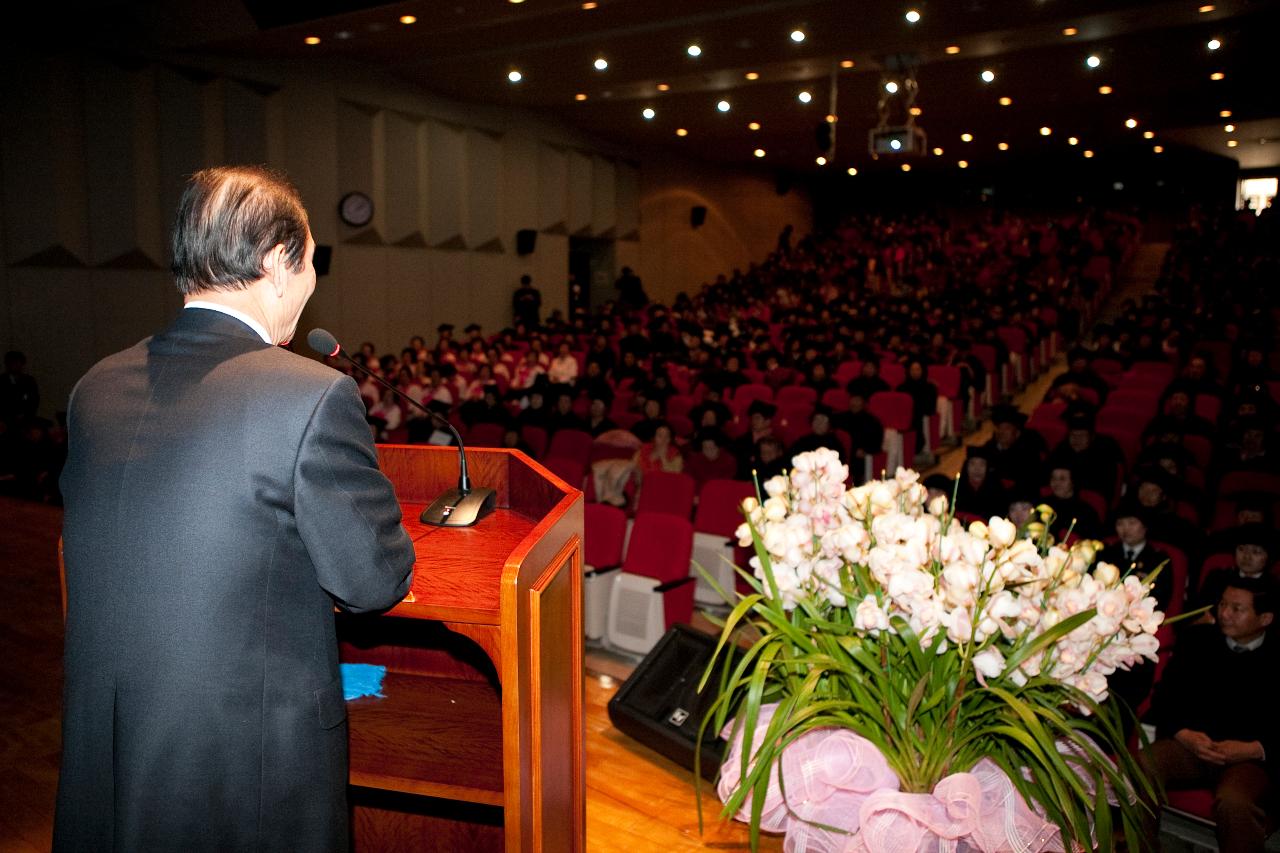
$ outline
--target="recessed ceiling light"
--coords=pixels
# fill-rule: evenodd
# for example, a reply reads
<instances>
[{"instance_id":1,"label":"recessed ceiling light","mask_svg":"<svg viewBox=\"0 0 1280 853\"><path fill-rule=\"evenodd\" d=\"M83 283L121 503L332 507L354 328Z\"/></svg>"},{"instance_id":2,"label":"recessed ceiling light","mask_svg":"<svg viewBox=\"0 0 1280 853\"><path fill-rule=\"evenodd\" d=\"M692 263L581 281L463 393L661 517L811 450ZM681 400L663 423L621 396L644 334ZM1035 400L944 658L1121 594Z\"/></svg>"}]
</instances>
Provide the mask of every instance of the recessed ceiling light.
<instances>
[{"instance_id":1,"label":"recessed ceiling light","mask_svg":"<svg viewBox=\"0 0 1280 853\"><path fill-rule=\"evenodd\" d=\"M993 82L995 78L995 72L989 69L981 71L981 78L984 82L989 83Z\"/></svg>"},{"instance_id":2,"label":"recessed ceiling light","mask_svg":"<svg viewBox=\"0 0 1280 853\"><path fill-rule=\"evenodd\" d=\"M902 149L902 143L900 139L895 138L890 140L889 144L891 148L896 151Z\"/></svg>"},{"instance_id":3,"label":"recessed ceiling light","mask_svg":"<svg viewBox=\"0 0 1280 853\"><path fill-rule=\"evenodd\" d=\"M1235 124L1228 124L1224 126L1224 131L1227 133L1233 133L1235 130Z\"/></svg>"},{"instance_id":4,"label":"recessed ceiling light","mask_svg":"<svg viewBox=\"0 0 1280 853\"><path fill-rule=\"evenodd\" d=\"M1224 72L1213 72L1210 76L1211 81L1220 81L1226 78Z\"/></svg>"},{"instance_id":5,"label":"recessed ceiling light","mask_svg":"<svg viewBox=\"0 0 1280 853\"><path fill-rule=\"evenodd\" d=\"M1131 117L1125 121L1125 126L1130 129L1135 129L1138 125L1138 121L1134 118Z\"/></svg>"},{"instance_id":6,"label":"recessed ceiling light","mask_svg":"<svg viewBox=\"0 0 1280 853\"><path fill-rule=\"evenodd\" d=\"M598 7L598 3L593 0L589 0L589 2L584 2L581 7L583 11L588 11L596 9Z\"/></svg>"},{"instance_id":7,"label":"recessed ceiling light","mask_svg":"<svg viewBox=\"0 0 1280 853\"><path fill-rule=\"evenodd\" d=\"M1085 59L1085 64L1090 68L1098 68L1101 64L1101 59L1096 55L1090 55Z\"/></svg>"},{"instance_id":8,"label":"recessed ceiling light","mask_svg":"<svg viewBox=\"0 0 1280 853\"><path fill-rule=\"evenodd\" d=\"M911 171L912 166L908 163L901 164L901 169L903 172L907 172Z\"/></svg>"},{"instance_id":9,"label":"recessed ceiling light","mask_svg":"<svg viewBox=\"0 0 1280 853\"><path fill-rule=\"evenodd\" d=\"M309 36L304 39L305 44L314 46L320 44L321 40L319 37L313 36Z\"/></svg>"},{"instance_id":10,"label":"recessed ceiling light","mask_svg":"<svg viewBox=\"0 0 1280 853\"><path fill-rule=\"evenodd\" d=\"M1040 135L1045 136L1051 135L1052 131L1051 127L1046 126L1042 126L1039 130Z\"/></svg>"},{"instance_id":11,"label":"recessed ceiling light","mask_svg":"<svg viewBox=\"0 0 1280 853\"><path fill-rule=\"evenodd\" d=\"M749 130L754 131L760 130L761 126L759 122L753 121L747 124Z\"/></svg>"},{"instance_id":12,"label":"recessed ceiling light","mask_svg":"<svg viewBox=\"0 0 1280 853\"><path fill-rule=\"evenodd\" d=\"M931 152L936 156L942 156L944 152L944 149L940 147L934 147Z\"/></svg>"},{"instance_id":13,"label":"recessed ceiling light","mask_svg":"<svg viewBox=\"0 0 1280 853\"><path fill-rule=\"evenodd\" d=\"M578 93L574 96L576 101L584 101L588 99L587 93Z\"/></svg>"},{"instance_id":14,"label":"recessed ceiling light","mask_svg":"<svg viewBox=\"0 0 1280 853\"><path fill-rule=\"evenodd\" d=\"M961 134L960 138L963 142L970 143L973 139L972 134L966 132Z\"/></svg>"},{"instance_id":15,"label":"recessed ceiling light","mask_svg":"<svg viewBox=\"0 0 1280 853\"><path fill-rule=\"evenodd\" d=\"M656 85L656 89L661 92L665 92L670 90L670 85L666 83L660 83Z\"/></svg>"},{"instance_id":16,"label":"recessed ceiling light","mask_svg":"<svg viewBox=\"0 0 1280 853\"><path fill-rule=\"evenodd\" d=\"M1232 111L1228 109L1223 109L1225 110L1220 110L1219 117L1226 118L1231 117Z\"/></svg>"},{"instance_id":17,"label":"recessed ceiling light","mask_svg":"<svg viewBox=\"0 0 1280 853\"><path fill-rule=\"evenodd\" d=\"M1149 130L1143 132L1143 139L1153 139L1155 135L1153 131Z\"/></svg>"},{"instance_id":18,"label":"recessed ceiling light","mask_svg":"<svg viewBox=\"0 0 1280 853\"><path fill-rule=\"evenodd\" d=\"M964 169L968 168L969 164L967 160L960 160L957 164L959 168Z\"/></svg>"},{"instance_id":19,"label":"recessed ceiling light","mask_svg":"<svg viewBox=\"0 0 1280 853\"><path fill-rule=\"evenodd\" d=\"M820 155L814 160L818 166L824 166L827 164L827 160L825 157Z\"/></svg>"},{"instance_id":20,"label":"recessed ceiling light","mask_svg":"<svg viewBox=\"0 0 1280 853\"><path fill-rule=\"evenodd\" d=\"M885 83L884 87L887 92L891 94L895 94L898 90L900 85L894 81L889 81Z\"/></svg>"},{"instance_id":21,"label":"recessed ceiling light","mask_svg":"<svg viewBox=\"0 0 1280 853\"><path fill-rule=\"evenodd\" d=\"M858 174L858 170L854 167L849 167L846 171L849 176L855 176Z\"/></svg>"},{"instance_id":22,"label":"recessed ceiling light","mask_svg":"<svg viewBox=\"0 0 1280 853\"><path fill-rule=\"evenodd\" d=\"M1082 152L1084 157L1087 159L1094 157L1094 152L1091 150L1086 149L1086 150Z\"/></svg>"},{"instance_id":23,"label":"recessed ceiling light","mask_svg":"<svg viewBox=\"0 0 1280 853\"><path fill-rule=\"evenodd\" d=\"M597 57L593 63L593 67L598 71L605 71L609 66L608 61L603 57Z\"/></svg>"},{"instance_id":24,"label":"recessed ceiling light","mask_svg":"<svg viewBox=\"0 0 1280 853\"><path fill-rule=\"evenodd\" d=\"M1204 4L1206 5L1202 5L1197 9L1201 14L1210 13L1214 11L1216 7L1212 4Z\"/></svg>"},{"instance_id":25,"label":"recessed ceiling light","mask_svg":"<svg viewBox=\"0 0 1280 853\"><path fill-rule=\"evenodd\" d=\"M755 81L753 80L758 80L760 76L758 72L750 71L751 72L746 72L744 76L746 80Z\"/></svg>"},{"instance_id":26,"label":"recessed ceiling light","mask_svg":"<svg viewBox=\"0 0 1280 853\"><path fill-rule=\"evenodd\" d=\"M697 44L690 44L686 49L687 54L692 57L697 57L701 55L702 51L701 47Z\"/></svg>"},{"instance_id":27,"label":"recessed ceiling light","mask_svg":"<svg viewBox=\"0 0 1280 853\"><path fill-rule=\"evenodd\" d=\"M1208 50L1212 51L1216 51L1222 46L1222 42L1217 38L1213 38L1208 41L1206 46Z\"/></svg>"},{"instance_id":28,"label":"recessed ceiling light","mask_svg":"<svg viewBox=\"0 0 1280 853\"><path fill-rule=\"evenodd\" d=\"M909 9L904 16L908 22L913 24L918 22L921 18L921 13L915 9Z\"/></svg>"},{"instance_id":29,"label":"recessed ceiling light","mask_svg":"<svg viewBox=\"0 0 1280 853\"><path fill-rule=\"evenodd\" d=\"M400 24L409 25L416 23L417 19L415 15L402 15L399 19Z\"/></svg>"},{"instance_id":30,"label":"recessed ceiling light","mask_svg":"<svg viewBox=\"0 0 1280 853\"><path fill-rule=\"evenodd\" d=\"M1103 95L1108 95L1113 93L1113 88L1109 85L1103 85L1098 88L1099 93Z\"/></svg>"},{"instance_id":31,"label":"recessed ceiling light","mask_svg":"<svg viewBox=\"0 0 1280 853\"><path fill-rule=\"evenodd\" d=\"M730 103L726 100L721 100L716 104L716 109L722 113L727 112L731 109Z\"/></svg>"},{"instance_id":32,"label":"recessed ceiling light","mask_svg":"<svg viewBox=\"0 0 1280 853\"><path fill-rule=\"evenodd\" d=\"M511 69L507 76L508 80L512 83L518 83L523 79L520 71L516 69Z\"/></svg>"},{"instance_id":33,"label":"recessed ceiling light","mask_svg":"<svg viewBox=\"0 0 1280 853\"><path fill-rule=\"evenodd\" d=\"M524 2L524 0L509 0L510 3L513 4L517 5Z\"/></svg>"},{"instance_id":34,"label":"recessed ceiling light","mask_svg":"<svg viewBox=\"0 0 1280 853\"><path fill-rule=\"evenodd\" d=\"M811 102L812 96L810 92L806 90L802 90L802 91L798 93L797 97L800 102L807 104Z\"/></svg>"},{"instance_id":35,"label":"recessed ceiling light","mask_svg":"<svg viewBox=\"0 0 1280 853\"><path fill-rule=\"evenodd\" d=\"M1073 136L1067 138L1068 145L1074 146L1078 144L1079 141L1077 137Z\"/></svg>"},{"instance_id":36,"label":"recessed ceiling light","mask_svg":"<svg viewBox=\"0 0 1280 853\"><path fill-rule=\"evenodd\" d=\"M960 45L949 45L944 48L945 53L948 55L954 55L960 52Z\"/></svg>"},{"instance_id":37,"label":"recessed ceiling light","mask_svg":"<svg viewBox=\"0 0 1280 853\"><path fill-rule=\"evenodd\" d=\"M756 158L762 158L766 156L766 151L762 148L756 148L753 153Z\"/></svg>"},{"instance_id":38,"label":"recessed ceiling light","mask_svg":"<svg viewBox=\"0 0 1280 853\"><path fill-rule=\"evenodd\" d=\"M1006 142L999 142L997 148L1002 151L1007 151L1009 148L1009 144Z\"/></svg>"},{"instance_id":39,"label":"recessed ceiling light","mask_svg":"<svg viewBox=\"0 0 1280 853\"><path fill-rule=\"evenodd\" d=\"M1061 33L1065 36L1070 37L1074 36L1078 34L1078 28L1069 26L1063 29Z\"/></svg>"},{"instance_id":40,"label":"recessed ceiling light","mask_svg":"<svg viewBox=\"0 0 1280 853\"><path fill-rule=\"evenodd\" d=\"M1153 145L1153 152L1157 154L1163 153L1164 149L1163 145Z\"/></svg>"},{"instance_id":41,"label":"recessed ceiling light","mask_svg":"<svg viewBox=\"0 0 1280 853\"><path fill-rule=\"evenodd\" d=\"M675 132L678 137L684 137L688 135L688 130L684 128L677 128Z\"/></svg>"},{"instance_id":42,"label":"recessed ceiling light","mask_svg":"<svg viewBox=\"0 0 1280 853\"><path fill-rule=\"evenodd\" d=\"M796 43L800 43L804 41L807 35L800 29L795 29L790 34L790 39Z\"/></svg>"},{"instance_id":43,"label":"recessed ceiling light","mask_svg":"<svg viewBox=\"0 0 1280 853\"><path fill-rule=\"evenodd\" d=\"M1233 148L1238 146L1238 141L1234 139L1227 141L1227 147Z\"/></svg>"},{"instance_id":44,"label":"recessed ceiling light","mask_svg":"<svg viewBox=\"0 0 1280 853\"><path fill-rule=\"evenodd\" d=\"M1011 97L1005 96L998 99L1001 106L1010 106L1013 102Z\"/></svg>"},{"instance_id":45,"label":"recessed ceiling light","mask_svg":"<svg viewBox=\"0 0 1280 853\"><path fill-rule=\"evenodd\" d=\"M851 59L845 59L840 62L840 67L846 69L855 67L855 61Z\"/></svg>"},{"instance_id":46,"label":"recessed ceiling light","mask_svg":"<svg viewBox=\"0 0 1280 853\"><path fill-rule=\"evenodd\" d=\"M914 116L918 116L922 115L922 108L918 106L912 106L908 111L910 115Z\"/></svg>"},{"instance_id":47,"label":"recessed ceiling light","mask_svg":"<svg viewBox=\"0 0 1280 853\"><path fill-rule=\"evenodd\" d=\"M647 120L651 120L655 117L656 113L654 109L650 107L643 108L642 114L643 118Z\"/></svg>"}]
</instances>

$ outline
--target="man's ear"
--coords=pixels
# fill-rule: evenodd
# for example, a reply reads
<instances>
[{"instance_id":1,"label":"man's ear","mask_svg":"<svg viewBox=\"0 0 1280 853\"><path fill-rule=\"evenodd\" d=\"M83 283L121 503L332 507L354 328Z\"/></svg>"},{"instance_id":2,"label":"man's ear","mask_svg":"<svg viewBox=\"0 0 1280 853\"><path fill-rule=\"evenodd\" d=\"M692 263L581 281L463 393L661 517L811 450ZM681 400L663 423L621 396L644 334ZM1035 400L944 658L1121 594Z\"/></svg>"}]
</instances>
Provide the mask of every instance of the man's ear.
<instances>
[{"instance_id":1,"label":"man's ear","mask_svg":"<svg viewBox=\"0 0 1280 853\"><path fill-rule=\"evenodd\" d=\"M288 279L288 262L285 245L277 244L267 252L263 259L263 266L264 272L271 282L273 290L279 299L284 296Z\"/></svg>"},{"instance_id":2,"label":"man's ear","mask_svg":"<svg viewBox=\"0 0 1280 853\"><path fill-rule=\"evenodd\" d=\"M1260 624L1265 628L1268 627L1272 623L1274 615L1273 613L1268 612L1266 613L1260 614L1259 619Z\"/></svg>"}]
</instances>

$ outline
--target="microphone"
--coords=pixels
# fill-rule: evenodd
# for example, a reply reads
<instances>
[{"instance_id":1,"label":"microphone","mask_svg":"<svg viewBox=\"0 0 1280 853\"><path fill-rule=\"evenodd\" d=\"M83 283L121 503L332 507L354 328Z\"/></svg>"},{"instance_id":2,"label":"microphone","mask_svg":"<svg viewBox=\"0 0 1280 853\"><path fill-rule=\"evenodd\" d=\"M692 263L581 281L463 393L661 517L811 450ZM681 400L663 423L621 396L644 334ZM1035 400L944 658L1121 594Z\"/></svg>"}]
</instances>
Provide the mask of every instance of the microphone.
<instances>
[{"instance_id":1,"label":"microphone","mask_svg":"<svg viewBox=\"0 0 1280 853\"><path fill-rule=\"evenodd\" d=\"M344 351L334 335L320 327L310 330L307 339L309 346L318 353L327 357L339 356L382 386L390 390L399 398L420 410L447 429L457 444L459 457L459 477L458 486L443 493L420 514L420 521L429 525L445 527L460 527L471 526L494 510L496 505L496 494L493 489L471 486L464 445L458 432L447 419L407 395L370 371Z\"/></svg>"}]
</instances>

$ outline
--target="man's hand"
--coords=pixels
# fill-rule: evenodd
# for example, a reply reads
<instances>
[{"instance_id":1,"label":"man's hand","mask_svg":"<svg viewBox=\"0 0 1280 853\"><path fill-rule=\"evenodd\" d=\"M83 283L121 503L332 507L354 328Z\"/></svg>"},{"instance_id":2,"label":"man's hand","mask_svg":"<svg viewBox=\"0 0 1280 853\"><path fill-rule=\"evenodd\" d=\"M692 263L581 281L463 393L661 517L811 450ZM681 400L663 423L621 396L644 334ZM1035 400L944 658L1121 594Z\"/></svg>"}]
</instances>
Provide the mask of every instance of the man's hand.
<instances>
[{"instance_id":1,"label":"man's hand","mask_svg":"<svg viewBox=\"0 0 1280 853\"><path fill-rule=\"evenodd\" d=\"M1175 734L1174 740L1202 760L1217 765L1221 765L1227 762L1218 745L1204 733L1189 729L1182 729Z\"/></svg>"},{"instance_id":2,"label":"man's hand","mask_svg":"<svg viewBox=\"0 0 1280 853\"><path fill-rule=\"evenodd\" d=\"M1262 760L1264 756L1264 751L1261 743L1257 741L1245 742L1233 740L1215 742L1214 746L1226 764L1233 764L1253 760Z\"/></svg>"}]
</instances>

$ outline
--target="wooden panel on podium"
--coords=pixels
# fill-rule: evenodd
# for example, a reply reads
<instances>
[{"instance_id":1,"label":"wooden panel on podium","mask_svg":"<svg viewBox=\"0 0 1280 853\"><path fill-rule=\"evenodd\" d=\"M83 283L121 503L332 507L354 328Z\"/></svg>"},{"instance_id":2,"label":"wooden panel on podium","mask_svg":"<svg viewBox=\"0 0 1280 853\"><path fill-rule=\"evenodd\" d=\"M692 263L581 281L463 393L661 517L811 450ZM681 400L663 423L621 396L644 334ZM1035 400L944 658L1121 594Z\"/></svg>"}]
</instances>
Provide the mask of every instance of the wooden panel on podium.
<instances>
[{"instance_id":1,"label":"wooden panel on podium","mask_svg":"<svg viewBox=\"0 0 1280 853\"><path fill-rule=\"evenodd\" d=\"M457 450L424 446L380 445L380 463L401 500L405 526L417 549L414 582L404 602L380 616L338 616L342 660L387 665L382 698L366 697L349 703L354 848L358 850L442 850L583 851L585 843L584 737L581 626L582 495L519 452L497 449L467 451L472 484L496 489L498 510L471 528L437 528L420 524L418 514L436 495L457 484Z\"/></svg>"}]
</instances>

